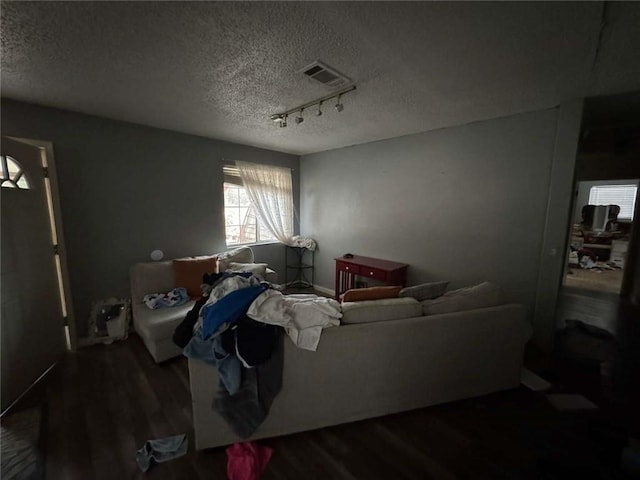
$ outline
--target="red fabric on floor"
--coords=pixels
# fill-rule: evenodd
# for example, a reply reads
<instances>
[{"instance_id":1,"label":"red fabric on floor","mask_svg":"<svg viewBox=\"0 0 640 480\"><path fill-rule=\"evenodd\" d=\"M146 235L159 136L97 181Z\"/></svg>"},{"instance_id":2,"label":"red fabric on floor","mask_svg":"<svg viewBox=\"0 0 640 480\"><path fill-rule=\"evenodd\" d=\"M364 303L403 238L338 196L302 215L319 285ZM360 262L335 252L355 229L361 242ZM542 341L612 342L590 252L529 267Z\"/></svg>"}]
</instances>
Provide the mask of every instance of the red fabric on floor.
<instances>
[{"instance_id":1,"label":"red fabric on floor","mask_svg":"<svg viewBox=\"0 0 640 480\"><path fill-rule=\"evenodd\" d=\"M258 480L264 471L273 453L273 448L262 446L253 441L234 444L226 449L227 459L227 474L229 480Z\"/></svg>"}]
</instances>

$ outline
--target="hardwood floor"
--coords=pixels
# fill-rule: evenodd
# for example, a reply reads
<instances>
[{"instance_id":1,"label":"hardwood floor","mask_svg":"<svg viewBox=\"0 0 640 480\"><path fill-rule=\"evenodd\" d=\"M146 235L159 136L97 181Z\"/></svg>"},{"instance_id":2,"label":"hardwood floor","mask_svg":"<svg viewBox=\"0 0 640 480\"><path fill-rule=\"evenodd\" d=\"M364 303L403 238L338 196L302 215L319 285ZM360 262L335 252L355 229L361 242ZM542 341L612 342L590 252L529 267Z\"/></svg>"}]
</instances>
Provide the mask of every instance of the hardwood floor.
<instances>
[{"instance_id":1,"label":"hardwood floor","mask_svg":"<svg viewBox=\"0 0 640 480\"><path fill-rule=\"evenodd\" d=\"M593 291L598 291L619 294L621 289L623 274L623 270L619 268L612 270L604 268L605 263L598 263L603 267L591 269L570 268L564 280L564 286Z\"/></svg>"},{"instance_id":2,"label":"hardwood floor","mask_svg":"<svg viewBox=\"0 0 640 480\"><path fill-rule=\"evenodd\" d=\"M623 478L616 467L620 444L610 440L622 436L599 412L576 414L560 413L550 406L543 395L522 388L400 414L261 441L276 449L262 479L485 479ZM226 459L224 448L196 452L194 448L191 409L186 358L177 358L156 366L137 336L133 335L128 340L108 346L96 345L68 355L49 378L44 426L47 479L226 479ZM153 467L145 475L140 472L135 461L135 452L146 440L186 432L190 443L188 455Z\"/></svg>"},{"instance_id":3,"label":"hardwood floor","mask_svg":"<svg viewBox=\"0 0 640 480\"><path fill-rule=\"evenodd\" d=\"M605 330L611 333L615 339L615 350L603 370L567 360L564 356L559 344L556 349L556 354L547 368L549 380L559 382L571 389L584 394L601 407L612 423L639 439L640 430L640 308L615 294L576 288L563 287L560 293L558 316L559 325L563 325L569 319L578 320Z\"/></svg>"}]
</instances>

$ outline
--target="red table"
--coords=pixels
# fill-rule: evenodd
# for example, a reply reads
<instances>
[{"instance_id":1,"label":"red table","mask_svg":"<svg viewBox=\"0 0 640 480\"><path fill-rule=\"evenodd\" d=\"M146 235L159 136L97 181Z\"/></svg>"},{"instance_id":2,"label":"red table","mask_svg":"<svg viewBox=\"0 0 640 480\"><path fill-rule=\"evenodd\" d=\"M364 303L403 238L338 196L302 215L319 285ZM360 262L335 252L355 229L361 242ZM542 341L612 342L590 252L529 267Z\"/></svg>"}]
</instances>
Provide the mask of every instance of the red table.
<instances>
[{"instance_id":1,"label":"red table","mask_svg":"<svg viewBox=\"0 0 640 480\"><path fill-rule=\"evenodd\" d=\"M335 258L336 264L335 295L337 300L341 294L355 286L355 280L357 276L375 279L381 281L387 285L406 285L406 279L408 264L401 263L368 257L354 255L351 259L342 257Z\"/></svg>"}]
</instances>

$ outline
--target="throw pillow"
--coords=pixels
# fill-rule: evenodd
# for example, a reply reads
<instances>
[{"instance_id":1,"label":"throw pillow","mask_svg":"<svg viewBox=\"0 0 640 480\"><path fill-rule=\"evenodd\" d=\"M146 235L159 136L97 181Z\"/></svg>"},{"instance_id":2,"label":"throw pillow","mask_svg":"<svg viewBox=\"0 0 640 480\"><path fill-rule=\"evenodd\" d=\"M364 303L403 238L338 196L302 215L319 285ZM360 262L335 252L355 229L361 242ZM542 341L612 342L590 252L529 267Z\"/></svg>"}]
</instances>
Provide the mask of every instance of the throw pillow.
<instances>
[{"instance_id":1,"label":"throw pillow","mask_svg":"<svg viewBox=\"0 0 640 480\"><path fill-rule=\"evenodd\" d=\"M446 293L438 298L422 301L424 315L431 315L449 313L480 308L484 308L504 304L504 294L502 288L490 282L484 282L477 285L458 289Z\"/></svg>"},{"instance_id":2,"label":"throw pillow","mask_svg":"<svg viewBox=\"0 0 640 480\"><path fill-rule=\"evenodd\" d=\"M267 263L244 263L230 262L227 269L236 272L250 272L255 275L263 279L264 279L266 275Z\"/></svg>"},{"instance_id":3,"label":"throw pillow","mask_svg":"<svg viewBox=\"0 0 640 480\"><path fill-rule=\"evenodd\" d=\"M341 304L343 316L341 320L341 324L347 324L370 323L382 321L403 319L422 316L422 305L416 300L407 296L407 298L393 298L355 302L346 302Z\"/></svg>"},{"instance_id":4,"label":"throw pillow","mask_svg":"<svg viewBox=\"0 0 640 480\"><path fill-rule=\"evenodd\" d=\"M218 258L218 272L223 272L227 270L231 262L242 263L254 263L254 256L251 247L246 247L241 247L216 254Z\"/></svg>"},{"instance_id":5,"label":"throw pillow","mask_svg":"<svg viewBox=\"0 0 640 480\"><path fill-rule=\"evenodd\" d=\"M187 289L187 292L190 297L199 297L202 293L200 286L202 283L202 278L205 273L217 273L217 257L213 257L193 259L178 259L173 261L173 267L176 287L182 287Z\"/></svg>"},{"instance_id":6,"label":"throw pillow","mask_svg":"<svg viewBox=\"0 0 640 480\"><path fill-rule=\"evenodd\" d=\"M380 286L378 287L374 287L351 289L345 292L342 297L342 302L351 302L382 299L389 298L397 298L402 286Z\"/></svg>"},{"instance_id":7,"label":"throw pillow","mask_svg":"<svg viewBox=\"0 0 640 480\"><path fill-rule=\"evenodd\" d=\"M412 297L419 301L437 298L444 294L449 283L449 281L441 281L437 282L425 283L419 285L403 288L399 293L399 297Z\"/></svg>"}]
</instances>

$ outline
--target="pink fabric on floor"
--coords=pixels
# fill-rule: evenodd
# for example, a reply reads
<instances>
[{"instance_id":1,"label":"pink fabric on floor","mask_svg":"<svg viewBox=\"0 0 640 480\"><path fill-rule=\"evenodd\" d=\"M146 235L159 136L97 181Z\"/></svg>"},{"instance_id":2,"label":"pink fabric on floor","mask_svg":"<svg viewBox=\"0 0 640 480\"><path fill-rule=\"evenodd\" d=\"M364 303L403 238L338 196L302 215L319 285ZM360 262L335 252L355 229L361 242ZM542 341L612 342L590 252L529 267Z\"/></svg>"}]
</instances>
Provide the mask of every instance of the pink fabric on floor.
<instances>
[{"instance_id":1,"label":"pink fabric on floor","mask_svg":"<svg viewBox=\"0 0 640 480\"><path fill-rule=\"evenodd\" d=\"M262 446L252 441L248 442L236 443L226 449L227 459L227 474L229 480L258 480L264 471L273 453L273 448Z\"/></svg>"}]
</instances>

